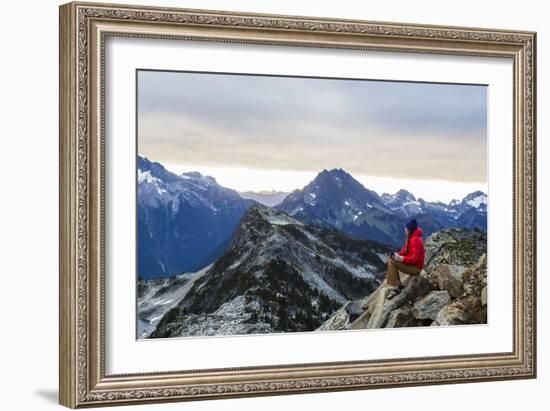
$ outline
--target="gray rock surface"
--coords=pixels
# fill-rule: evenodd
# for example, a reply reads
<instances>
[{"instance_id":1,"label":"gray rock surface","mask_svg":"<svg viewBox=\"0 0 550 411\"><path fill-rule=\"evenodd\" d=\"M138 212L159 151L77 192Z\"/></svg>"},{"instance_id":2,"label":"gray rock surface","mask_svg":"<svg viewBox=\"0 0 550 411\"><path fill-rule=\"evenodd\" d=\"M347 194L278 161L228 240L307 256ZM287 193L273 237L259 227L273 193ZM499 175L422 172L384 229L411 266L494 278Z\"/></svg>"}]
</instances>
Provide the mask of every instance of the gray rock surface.
<instances>
[{"instance_id":1,"label":"gray rock surface","mask_svg":"<svg viewBox=\"0 0 550 411\"><path fill-rule=\"evenodd\" d=\"M412 327L417 326L418 322L414 315L413 311L410 306L405 306L391 312L391 313L386 324L386 328Z\"/></svg>"},{"instance_id":2,"label":"gray rock surface","mask_svg":"<svg viewBox=\"0 0 550 411\"><path fill-rule=\"evenodd\" d=\"M356 300L352 301L349 301L332 315L329 319L322 324L316 331L338 330L347 329L354 320L361 315L363 311L361 307L363 302L360 300Z\"/></svg>"},{"instance_id":3,"label":"gray rock surface","mask_svg":"<svg viewBox=\"0 0 550 411\"><path fill-rule=\"evenodd\" d=\"M380 291L373 293L373 295L363 306L366 310L350 327L351 329L370 328L384 328L392 311L403 307L405 304L414 302L434 289L433 284L424 275L413 275L401 280L405 286L397 296L390 300L386 299L391 288L386 285L379 289Z\"/></svg>"},{"instance_id":4,"label":"gray rock surface","mask_svg":"<svg viewBox=\"0 0 550 411\"><path fill-rule=\"evenodd\" d=\"M437 284L439 289L448 291L453 298L456 298L464 292L463 283L463 278L464 274L467 270L467 268L462 266L447 264L440 264L435 266L430 276Z\"/></svg>"},{"instance_id":5,"label":"gray rock surface","mask_svg":"<svg viewBox=\"0 0 550 411\"><path fill-rule=\"evenodd\" d=\"M472 316L466 311L465 307L457 303L452 303L439 311L435 321L438 324L442 326L469 324L471 323Z\"/></svg>"},{"instance_id":6,"label":"gray rock surface","mask_svg":"<svg viewBox=\"0 0 550 411\"><path fill-rule=\"evenodd\" d=\"M415 303L412 311L415 318L418 319L428 319L435 320L439 311L444 307L450 303L451 299L449 292L445 290L446 291L433 291L428 294L419 300Z\"/></svg>"}]
</instances>

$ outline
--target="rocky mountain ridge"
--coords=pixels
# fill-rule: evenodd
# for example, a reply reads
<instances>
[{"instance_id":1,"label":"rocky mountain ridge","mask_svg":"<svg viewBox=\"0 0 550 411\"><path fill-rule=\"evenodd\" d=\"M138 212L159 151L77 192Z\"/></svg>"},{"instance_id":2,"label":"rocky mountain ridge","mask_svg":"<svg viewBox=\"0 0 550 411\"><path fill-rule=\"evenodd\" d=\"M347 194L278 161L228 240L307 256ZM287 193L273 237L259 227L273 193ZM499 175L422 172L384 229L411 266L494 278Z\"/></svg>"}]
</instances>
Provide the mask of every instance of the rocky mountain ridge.
<instances>
[{"instance_id":1,"label":"rocky mountain ridge","mask_svg":"<svg viewBox=\"0 0 550 411\"><path fill-rule=\"evenodd\" d=\"M389 328L423 326L440 326L470 324L485 324L487 320L487 284L486 233L480 230L472 230L451 228L432 235L426 242L426 266L420 275L409 276L401 273L402 282L405 286L401 292L391 300L386 299L390 289L384 281L372 294L360 299L348 301L317 329L321 331L374 328Z\"/></svg>"},{"instance_id":2,"label":"rocky mountain ridge","mask_svg":"<svg viewBox=\"0 0 550 411\"><path fill-rule=\"evenodd\" d=\"M177 302L171 287L165 283L166 292L156 292L154 301L142 304L143 310L138 310L138 317L145 323L154 323L155 330L148 335L152 338L199 335L241 334L296 331L312 331L322 324L336 309L348 300L358 298L375 290L383 279L385 265L383 261L390 249L374 242L347 238L337 231L314 226L309 226L279 211L260 205L255 205L247 210L241 219L227 251L209 268L191 276L193 282L185 292L180 292ZM158 321L159 311L146 311L146 307L169 306Z\"/></svg>"}]
</instances>

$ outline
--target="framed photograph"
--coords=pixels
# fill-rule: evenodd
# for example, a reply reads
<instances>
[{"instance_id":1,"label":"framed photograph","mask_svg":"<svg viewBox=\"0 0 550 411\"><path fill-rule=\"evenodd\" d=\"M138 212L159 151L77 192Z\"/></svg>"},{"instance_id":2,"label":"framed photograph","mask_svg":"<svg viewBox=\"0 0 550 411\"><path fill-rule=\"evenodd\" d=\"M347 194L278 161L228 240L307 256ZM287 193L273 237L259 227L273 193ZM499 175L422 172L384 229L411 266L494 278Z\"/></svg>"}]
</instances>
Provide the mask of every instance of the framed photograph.
<instances>
[{"instance_id":1,"label":"framed photograph","mask_svg":"<svg viewBox=\"0 0 550 411\"><path fill-rule=\"evenodd\" d=\"M60 6L60 403L70 408L109 405L515 379L536 377L536 76L536 34L529 32L100 4L72 3Z\"/></svg>"}]
</instances>

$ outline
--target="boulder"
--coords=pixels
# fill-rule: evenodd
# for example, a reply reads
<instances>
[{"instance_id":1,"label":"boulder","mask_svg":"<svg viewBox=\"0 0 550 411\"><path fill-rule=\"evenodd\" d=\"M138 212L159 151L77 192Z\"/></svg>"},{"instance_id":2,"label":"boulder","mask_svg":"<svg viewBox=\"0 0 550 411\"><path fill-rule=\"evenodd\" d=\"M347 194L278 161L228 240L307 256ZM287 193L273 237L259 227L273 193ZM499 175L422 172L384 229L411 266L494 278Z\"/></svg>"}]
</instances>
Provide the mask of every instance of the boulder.
<instances>
[{"instance_id":1,"label":"boulder","mask_svg":"<svg viewBox=\"0 0 550 411\"><path fill-rule=\"evenodd\" d=\"M432 291L424 297L417 301L414 305L412 312L415 318L423 320L428 319L435 320L439 311L444 307L450 303L451 297L448 291Z\"/></svg>"},{"instance_id":2,"label":"boulder","mask_svg":"<svg viewBox=\"0 0 550 411\"><path fill-rule=\"evenodd\" d=\"M412 327L419 325L410 306L406 306L392 311L385 326L387 328Z\"/></svg>"},{"instance_id":3,"label":"boulder","mask_svg":"<svg viewBox=\"0 0 550 411\"><path fill-rule=\"evenodd\" d=\"M431 271L430 275L431 279L435 282L440 290L446 290L454 298L459 297L464 291L463 284L464 274L468 269L465 267L457 265L445 264L439 264Z\"/></svg>"},{"instance_id":4,"label":"boulder","mask_svg":"<svg viewBox=\"0 0 550 411\"><path fill-rule=\"evenodd\" d=\"M362 307L365 311L347 328L352 329L365 329L370 319L377 308L383 305L389 292L391 288L384 284L383 284L373 293L369 296L363 304Z\"/></svg>"},{"instance_id":5,"label":"boulder","mask_svg":"<svg viewBox=\"0 0 550 411\"><path fill-rule=\"evenodd\" d=\"M487 307L482 304L480 297L471 295L456 300L442 309L437 315L436 320L440 325L450 325L473 324L487 324Z\"/></svg>"},{"instance_id":6,"label":"boulder","mask_svg":"<svg viewBox=\"0 0 550 411\"><path fill-rule=\"evenodd\" d=\"M435 321L438 324L442 326L456 325L471 324L471 318L470 314L466 311L459 305L452 303L440 309L437 315Z\"/></svg>"},{"instance_id":7,"label":"boulder","mask_svg":"<svg viewBox=\"0 0 550 411\"><path fill-rule=\"evenodd\" d=\"M382 286L378 288L367 300L362 306L367 309L357 320L350 325L349 329L372 328L381 328L385 327L391 313L395 310L404 306L408 303L413 303L420 298L427 294L435 288L429 279L423 275L418 275L408 276L402 275L402 281L405 286L397 296L390 300L386 298L392 287Z\"/></svg>"},{"instance_id":8,"label":"boulder","mask_svg":"<svg viewBox=\"0 0 550 411\"><path fill-rule=\"evenodd\" d=\"M362 301L360 300L352 300L354 301L349 301L334 313L316 330L318 331L341 330L347 329L352 322L360 316L363 312L362 307L361 309Z\"/></svg>"}]
</instances>

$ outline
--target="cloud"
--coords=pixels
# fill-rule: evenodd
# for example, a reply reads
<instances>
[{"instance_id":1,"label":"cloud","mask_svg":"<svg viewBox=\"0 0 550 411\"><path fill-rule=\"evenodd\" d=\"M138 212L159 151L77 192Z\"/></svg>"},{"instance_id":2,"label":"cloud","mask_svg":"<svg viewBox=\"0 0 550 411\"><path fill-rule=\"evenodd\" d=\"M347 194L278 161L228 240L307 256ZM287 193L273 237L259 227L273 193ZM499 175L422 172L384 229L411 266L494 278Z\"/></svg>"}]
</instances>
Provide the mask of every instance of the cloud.
<instances>
[{"instance_id":1,"label":"cloud","mask_svg":"<svg viewBox=\"0 0 550 411\"><path fill-rule=\"evenodd\" d=\"M138 140L140 152L158 161L175 164L308 171L317 171L327 168L341 167L354 174L397 178L442 179L465 182L486 182L486 88L482 86L448 85L354 80L338 80L161 72L140 72L138 90Z\"/></svg>"}]
</instances>

